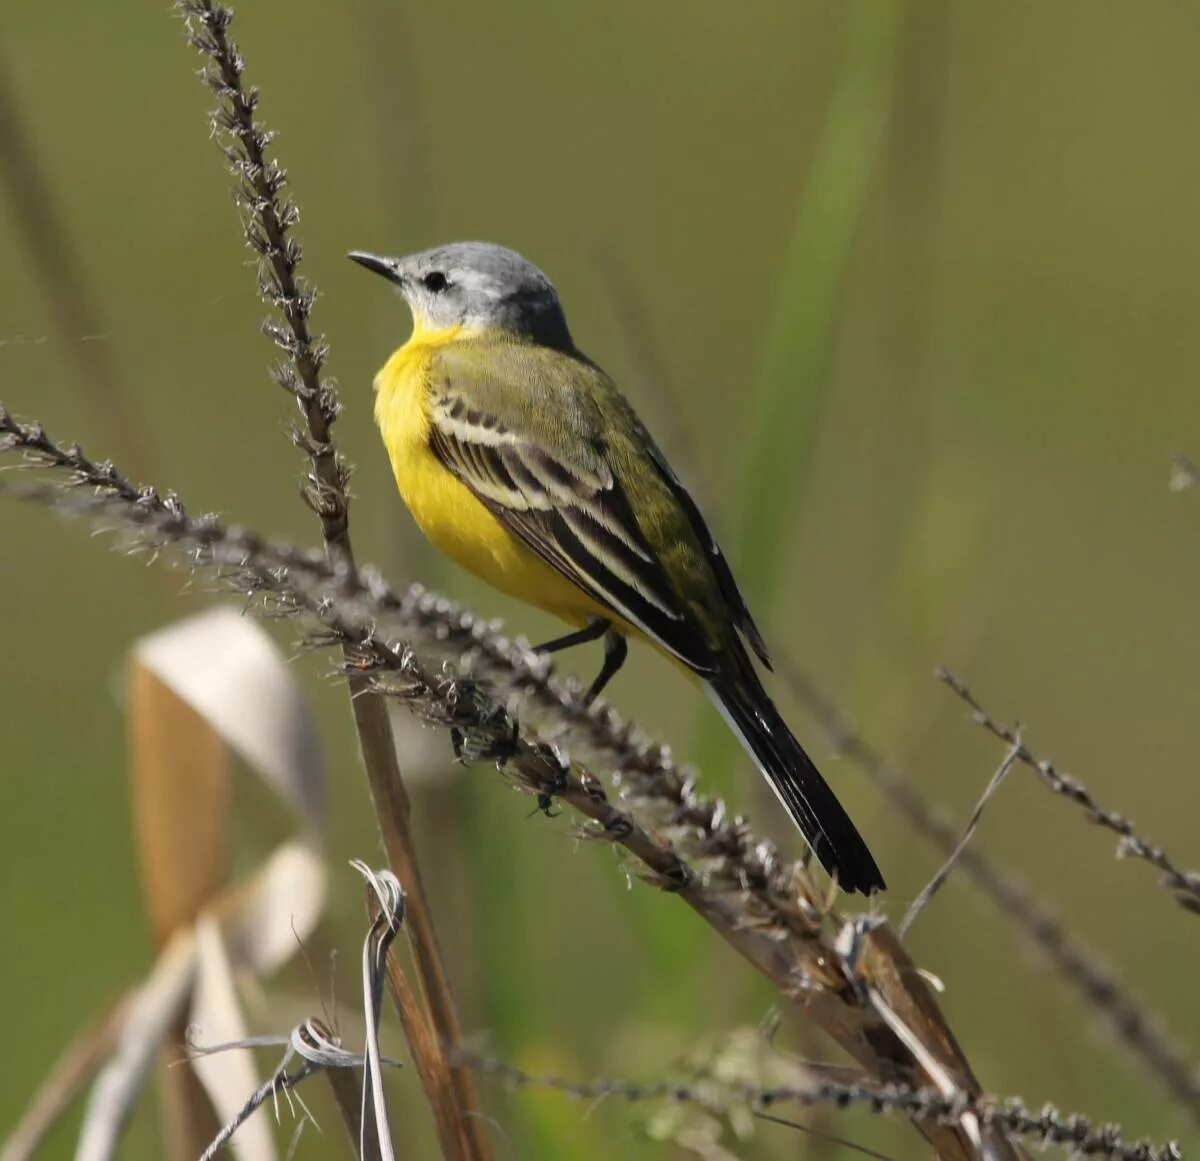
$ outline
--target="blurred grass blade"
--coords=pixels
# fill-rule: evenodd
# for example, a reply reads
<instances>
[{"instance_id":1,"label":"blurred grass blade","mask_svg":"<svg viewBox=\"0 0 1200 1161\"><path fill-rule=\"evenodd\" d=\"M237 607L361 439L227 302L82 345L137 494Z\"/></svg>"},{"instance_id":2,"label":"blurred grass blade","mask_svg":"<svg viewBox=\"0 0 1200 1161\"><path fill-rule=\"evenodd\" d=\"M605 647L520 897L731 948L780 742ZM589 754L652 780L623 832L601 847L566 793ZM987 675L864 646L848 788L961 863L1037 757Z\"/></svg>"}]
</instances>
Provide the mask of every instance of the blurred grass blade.
<instances>
[{"instance_id":1,"label":"blurred grass blade","mask_svg":"<svg viewBox=\"0 0 1200 1161\"><path fill-rule=\"evenodd\" d=\"M146 1074L156 1053L182 1013L194 981L196 965L196 942L192 931L181 931L163 950L150 976L133 997L120 1035L116 1054L99 1075L90 1095L75 1156L77 1161L108 1161L115 1156L121 1131L140 1092Z\"/></svg>"},{"instance_id":2,"label":"blurred grass blade","mask_svg":"<svg viewBox=\"0 0 1200 1161\"><path fill-rule=\"evenodd\" d=\"M79 1161L102 1161L113 1156L121 1130L142 1085L152 1057L174 1031L183 1026L187 999L197 990L195 1018L213 1011L212 990L205 999L204 987L222 986L213 973L199 988L201 961L198 932L211 925L229 969L220 969L229 983L239 969L265 975L285 962L314 927L322 911L325 892L324 863L316 850L297 840L278 848L252 879L220 897L196 924L181 928L165 947L148 979L130 999L115 1055L93 1086L76 1156ZM183 1074L199 1085L189 1069L171 1068L166 1075ZM199 1123L188 1127L198 1133ZM195 1151L197 1157L207 1140Z\"/></svg>"},{"instance_id":3,"label":"blurred grass blade","mask_svg":"<svg viewBox=\"0 0 1200 1161\"><path fill-rule=\"evenodd\" d=\"M0 188L10 205L14 229L28 255L29 267L43 294L47 316L72 371L71 379L91 418L130 469L142 479L157 476L139 409L120 373L100 305L102 299L87 276L81 248L77 246L62 207L68 200L58 196L42 158L50 155L47 141L36 129L40 97L23 107L10 68L0 59Z\"/></svg>"},{"instance_id":4,"label":"blurred grass blade","mask_svg":"<svg viewBox=\"0 0 1200 1161\"><path fill-rule=\"evenodd\" d=\"M214 904L213 913L219 920L229 956L235 967L245 967L258 976L269 974L279 968L299 950L299 942L313 932L324 908L327 879L325 863L319 851L304 841L296 838L277 848L249 882L237 886Z\"/></svg>"},{"instance_id":5,"label":"blurred grass blade","mask_svg":"<svg viewBox=\"0 0 1200 1161\"><path fill-rule=\"evenodd\" d=\"M209 1041L233 1042L245 1039L247 1031L236 989L231 963L218 924L209 916L202 916L196 924L197 974L189 1024L202 1030ZM220 1122L225 1123L234 1117L245 1102L245 1095L259 1088L259 1076L252 1052L248 1050L231 1050L219 1058L201 1055L191 1057L191 1068L203 1086ZM243 1161L275 1161L277 1154L269 1123L261 1118L252 1118L230 1142L231 1150Z\"/></svg>"},{"instance_id":6,"label":"blurred grass blade","mask_svg":"<svg viewBox=\"0 0 1200 1161\"><path fill-rule=\"evenodd\" d=\"M286 961L317 922L325 899L324 865L314 843L324 823L324 776L313 725L295 680L264 630L225 607L199 614L141 639L132 651L128 679L128 705L135 821L148 909L156 942L168 948L139 996L143 1002L122 1032L121 1049L95 1086L80 1150L96 1157L109 1155L155 1048L183 1040L187 999L196 986L194 1017L224 1039L236 1039L244 1032L230 963L265 974ZM232 801L229 766L232 748L302 817L308 839L282 845L250 882L225 894ZM219 1127L209 1099L222 1115L256 1081L250 1056L241 1055L218 1070L205 1064L166 1071L163 1090L168 1148L174 1156L195 1157ZM240 1155L256 1161L274 1158L273 1142L265 1127L256 1126L237 1146ZM211 917L198 919L209 909L225 928L226 943Z\"/></svg>"},{"instance_id":7,"label":"blurred grass blade","mask_svg":"<svg viewBox=\"0 0 1200 1161\"><path fill-rule=\"evenodd\" d=\"M162 668L149 666L143 656L154 657L156 642L169 642L180 629L175 625L137 644L129 662L127 702L134 824L146 904L156 945L161 948L177 933L186 931L205 905L221 891L227 872L232 796L229 754L225 742L206 720L160 676ZM162 1111L167 1148L175 1161L195 1156L218 1124L202 1087L191 1070L165 1068L162 1085ZM165 1049L164 1066L172 1048L182 1043L186 1028L186 993L177 1009L177 1023L157 1037ZM176 653L175 668L182 669L187 662ZM187 652L192 658L202 650L194 646ZM158 651L169 652L169 646L157 645Z\"/></svg>"},{"instance_id":8,"label":"blurred grass blade","mask_svg":"<svg viewBox=\"0 0 1200 1161\"><path fill-rule=\"evenodd\" d=\"M326 886L324 862L316 842L324 821L324 774L311 720L296 682L266 633L229 609L215 609L143 638L133 649L128 672L128 705L135 821L152 932L162 952L150 976L108 1024L117 1048L92 1088L76 1155L89 1160L110 1157L155 1053L173 1041L182 1044L189 996L193 996L193 1018L223 1040L236 1040L245 1035L234 980L235 968L265 975L283 964L315 927L323 908ZM281 845L248 882L225 889L231 810L229 747L235 748L303 819L305 838ZM175 1156L195 1157L219 1127L212 1105L224 1115L235 1100L256 1087L252 1058L244 1054L226 1060L219 1072L203 1063L165 1071L164 1090L167 1147ZM56 1120L88 1073L86 1066L41 1115L37 1100L25 1119L39 1136ZM235 1146L248 1161L274 1161L273 1140L265 1127L254 1127ZM103 1039L85 1061L89 1065L103 1050ZM5 1149L22 1145L14 1137Z\"/></svg>"},{"instance_id":9,"label":"blurred grass blade","mask_svg":"<svg viewBox=\"0 0 1200 1161\"><path fill-rule=\"evenodd\" d=\"M884 143L903 7L858 0L846 6L842 64L784 260L757 383L748 464L740 505L740 560L751 596L769 606L788 561L778 549L779 535L793 514L825 399L827 361L842 289Z\"/></svg>"},{"instance_id":10,"label":"blurred grass blade","mask_svg":"<svg viewBox=\"0 0 1200 1161\"><path fill-rule=\"evenodd\" d=\"M127 710L130 735L135 829L147 905L155 941L161 948L176 930L190 923L221 887L226 877L231 791L227 748L221 738L187 702L175 694L135 653L129 669Z\"/></svg>"},{"instance_id":11,"label":"blurred grass blade","mask_svg":"<svg viewBox=\"0 0 1200 1161\"><path fill-rule=\"evenodd\" d=\"M857 0L844 6L843 53L826 121L815 151L784 260L756 383L744 396L755 402L746 439L743 480L737 507L738 550L735 556L751 608L768 626L791 555L786 549L826 398L827 362L843 286L884 143L904 6ZM700 742L706 775L726 770L737 745L715 714L706 714Z\"/></svg>"}]
</instances>

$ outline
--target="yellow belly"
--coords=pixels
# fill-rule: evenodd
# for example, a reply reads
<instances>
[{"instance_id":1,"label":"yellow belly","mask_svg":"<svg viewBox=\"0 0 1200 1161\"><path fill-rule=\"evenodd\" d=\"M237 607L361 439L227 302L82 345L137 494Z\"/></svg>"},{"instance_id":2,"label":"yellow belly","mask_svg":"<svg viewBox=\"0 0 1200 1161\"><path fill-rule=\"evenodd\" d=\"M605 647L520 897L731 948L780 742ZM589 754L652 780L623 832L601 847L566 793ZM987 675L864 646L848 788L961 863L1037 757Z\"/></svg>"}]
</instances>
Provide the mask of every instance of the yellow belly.
<instances>
[{"instance_id":1,"label":"yellow belly","mask_svg":"<svg viewBox=\"0 0 1200 1161\"><path fill-rule=\"evenodd\" d=\"M471 491L446 469L429 447L428 368L432 350L453 338L452 332L439 335L416 335L395 353L376 376L376 419L385 443L400 494L419 527L434 545L463 567L501 591L574 624L582 625L595 616L612 617L605 609L543 561L507 531Z\"/></svg>"}]
</instances>

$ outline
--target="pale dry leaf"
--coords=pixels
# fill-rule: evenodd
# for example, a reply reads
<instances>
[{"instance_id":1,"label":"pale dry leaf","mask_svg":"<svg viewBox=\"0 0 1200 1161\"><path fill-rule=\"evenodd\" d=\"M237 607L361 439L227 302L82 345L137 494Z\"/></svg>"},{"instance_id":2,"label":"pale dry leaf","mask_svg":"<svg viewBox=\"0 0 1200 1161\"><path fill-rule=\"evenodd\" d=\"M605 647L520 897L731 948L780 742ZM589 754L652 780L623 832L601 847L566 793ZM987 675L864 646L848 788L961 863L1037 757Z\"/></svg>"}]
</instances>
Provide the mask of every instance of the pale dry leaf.
<instances>
[{"instance_id":1,"label":"pale dry leaf","mask_svg":"<svg viewBox=\"0 0 1200 1161\"><path fill-rule=\"evenodd\" d=\"M204 915L196 923L197 970L189 1024L208 1042L231 1042L245 1040L247 1031L231 964L220 928L212 916ZM219 1058L202 1055L193 1056L190 1065L204 1088L221 1123L226 1123L238 1113L248 1093L255 1091L260 1083L253 1052L246 1050L231 1050ZM243 1161L275 1161L277 1153L268 1121L253 1117L229 1143L233 1151Z\"/></svg>"},{"instance_id":2,"label":"pale dry leaf","mask_svg":"<svg viewBox=\"0 0 1200 1161\"><path fill-rule=\"evenodd\" d=\"M270 974L299 951L301 942L313 931L322 913L326 894L327 878L325 862L319 850L303 839L294 839L280 845L249 880L237 886L214 904L214 913L220 921L230 959L236 968L245 967L260 976Z\"/></svg>"},{"instance_id":3,"label":"pale dry leaf","mask_svg":"<svg viewBox=\"0 0 1200 1161\"><path fill-rule=\"evenodd\" d=\"M320 834L325 823L326 779L317 732L300 686L270 636L254 621L229 606L217 606L142 638L134 648L134 659L160 679L195 710L275 791L299 812L311 832Z\"/></svg>"},{"instance_id":4,"label":"pale dry leaf","mask_svg":"<svg viewBox=\"0 0 1200 1161\"><path fill-rule=\"evenodd\" d=\"M121 1131L157 1051L181 1012L194 983L196 966L196 940L192 930L183 930L170 940L161 953L150 975L131 1000L120 1035L116 1053L99 1075L90 1093L76 1150L76 1161L107 1161L114 1156Z\"/></svg>"},{"instance_id":5,"label":"pale dry leaf","mask_svg":"<svg viewBox=\"0 0 1200 1161\"><path fill-rule=\"evenodd\" d=\"M297 950L299 941L312 931L322 911L325 893L325 865L319 853L305 842L294 840L279 847L253 878L224 895L194 925L180 930L166 945L145 983L137 990L129 1004L114 1057L99 1074L90 1094L76 1154L77 1161L106 1161L114 1156L123 1124L137 1098L153 1057L177 1023L199 979L198 931L209 924L215 926L229 965L229 982L240 969L263 975L275 970Z\"/></svg>"},{"instance_id":6,"label":"pale dry leaf","mask_svg":"<svg viewBox=\"0 0 1200 1161\"><path fill-rule=\"evenodd\" d=\"M126 708L130 743L132 809L144 892L156 944L161 948L179 928L189 925L224 885L227 874L232 796L228 747L202 716L135 656L129 665Z\"/></svg>"}]
</instances>

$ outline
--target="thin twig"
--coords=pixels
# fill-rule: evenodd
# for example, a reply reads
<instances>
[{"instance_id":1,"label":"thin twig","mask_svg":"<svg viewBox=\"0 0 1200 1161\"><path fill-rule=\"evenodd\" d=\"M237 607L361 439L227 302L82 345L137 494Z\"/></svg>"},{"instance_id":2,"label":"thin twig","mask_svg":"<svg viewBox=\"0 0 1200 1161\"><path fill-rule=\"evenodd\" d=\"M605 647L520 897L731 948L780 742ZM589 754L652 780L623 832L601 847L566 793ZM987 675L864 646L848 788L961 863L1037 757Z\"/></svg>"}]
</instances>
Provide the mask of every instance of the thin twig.
<instances>
[{"instance_id":1,"label":"thin twig","mask_svg":"<svg viewBox=\"0 0 1200 1161\"><path fill-rule=\"evenodd\" d=\"M0 403L0 451L21 451L31 466L55 469L66 473L66 484L95 489L101 495L120 499L132 504L145 503L156 509L183 512L173 492L161 493L152 488L139 488L114 467L111 461L95 461L86 456L78 444L61 444L51 440L38 423L25 424L18 421Z\"/></svg>"},{"instance_id":2,"label":"thin twig","mask_svg":"<svg viewBox=\"0 0 1200 1161\"><path fill-rule=\"evenodd\" d=\"M453 1161L464 1156L466 1147L459 1130L460 1126L452 1115L452 1082L446 1056L437 1050L435 1034L430 1027L398 955L394 949L388 949L385 962L385 980L412 1056L423 1061L418 1071L429 1104L434 1113L435 1126L443 1157Z\"/></svg>"},{"instance_id":3,"label":"thin twig","mask_svg":"<svg viewBox=\"0 0 1200 1161\"><path fill-rule=\"evenodd\" d=\"M915 898L898 926L898 934L903 939L917 916L944 884L975 833L985 808L1017 760L1018 754L1016 744L1007 753L985 788L959 841L930 881Z\"/></svg>"},{"instance_id":4,"label":"thin twig","mask_svg":"<svg viewBox=\"0 0 1200 1161\"><path fill-rule=\"evenodd\" d=\"M1007 917L1054 971L1177 1102L1200 1124L1200 1076L1166 1030L1164 1021L1125 988L1097 950L1077 938L1021 877L973 845L960 852L958 870ZM792 659L784 654L775 658L777 673L812 717L831 746L870 778L912 830L948 856L958 841L958 829L942 812L924 798L904 772L886 759Z\"/></svg>"},{"instance_id":5,"label":"thin twig","mask_svg":"<svg viewBox=\"0 0 1200 1161\"><path fill-rule=\"evenodd\" d=\"M1163 849L1140 836L1130 821L1120 814L1101 807L1084 784L1074 777L1061 773L1050 760L1037 757L1020 741L1016 730L992 717L965 685L947 669L939 667L935 674L971 709L973 721L996 738L1015 749L1017 760L1035 772L1050 790L1072 801L1082 808L1091 821L1118 836L1118 857L1131 856L1154 866L1161 874L1161 883L1175 893L1176 901L1186 910L1200 915L1200 872L1180 869Z\"/></svg>"},{"instance_id":6,"label":"thin twig","mask_svg":"<svg viewBox=\"0 0 1200 1161\"><path fill-rule=\"evenodd\" d=\"M442 1154L448 1161L459 1161L469 1155L470 1143L465 1137L462 1124L455 1114L453 1080L447 1056L435 1043L436 1036L419 1004L392 944L401 929L404 901L398 882L389 872L374 872L362 862L356 860L353 864L367 881L367 908L371 925L366 946L370 948L370 991L364 984L364 997L370 1000L368 1011L376 1011L385 984L390 992L414 1061L420 1061L418 1069L434 1118ZM372 1040L368 1037L368 1050L372 1050ZM384 1161L391 1157L390 1149Z\"/></svg>"},{"instance_id":7,"label":"thin twig","mask_svg":"<svg viewBox=\"0 0 1200 1161\"><path fill-rule=\"evenodd\" d=\"M177 0L177 8L184 18L190 44L208 60L203 76L219 102L212 124L236 182L235 197L242 211L246 242L260 257L260 293L283 319L264 322L264 330L282 351L285 360L274 369L277 381L297 399L304 425L293 433L295 441L309 457L310 469L303 495L319 518L330 561L352 563L353 553L348 527L348 470L330 434L341 407L334 384L321 375L328 349L322 337L312 335L309 321L316 292L296 273L302 250L292 230L299 212L285 192L286 174L276 160L266 157L271 135L255 120L259 92L243 84L244 60L229 36L232 10L211 0ZM402 882L408 901L408 918L418 975L440 1045L457 1045L462 1038L457 1013L423 883L410 826L410 807L385 706L354 677L349 682L354 717L375 809L389 863ZM452 1067L456 1108L475 1161L490 1160L491 1148L481 1129L471 1075Z\"/></svg>"},{"instance_id":8,"label":"thin twig","mask_svg":"<svg viewBox=\"0 0 1200 1161\"><path fill-rule=\"evenodd\" d=\"M549 1075L533 1075L495 1058L470 1055L463 1058L480 1072L497 1076L514 1087L550 1089L585 1101L614 1096L635 1104L662 1099L698 1105L719 1113L731 1102L742 1102L757 1110L771 1108L785 1102L807 1107L825 1105L843 1108L858 1104L877 1114L901 1112L915 1121L934 1120L940 1123L958 1123L965 1114L973 1114L983 1126L997 1128L1006 1135L1026 1136L1039 1146L1060 1145L1079 1155L1110 1158L1114 1161L1179 1161L1183 1154L1175 1141L1160 1146L1146 1141L1126 1143L1118 1125L1107 1123L1096 1126L1094 1120L1079 1114L1062 1114L1048 1104L1038 1113L1031 1113L1019 1099L946 1097L933 1090L815 1080L811 1086L758 1087L739 1083L709 1083L701 1085L669 1081L642 1083L621 1079L598 1079L580 1082Z\"/></svg>"},{"instance_id":9,"label":"thin twig","mask_svg":"<svg viewBox=\"0 0 1200 1161\"><path fill-rule=\"evenodd\" d=\"M277 1069L248 1099L245 1105L238 1112L220 1131L202 1155L199 1161L212 1161L242 1125L270 1099L274 1099L280 1094L286 1094L320 1070L307 1061L303 1061L294 1072L286 1072L286 1064L281 1064Z\"/></svg>"},{"instance_id":10,"label":"thin twig","mask_svg":"<svg viewBox=\"0 0 1200 1161\"><path fill-rule=\"evenodd\" d=\"M188 1049L192 1056L212 1056L233 1050L277 1046L284 1049L280 1062L270 1077L252 1093L243 1106L220 1130L203 1154L201 1161L210 1161L233 1137L241 1126L269 1100L273 1101L278 1115L278 1096L289 1094L304 1081L319 1073L358 1070L371 1071L372 1064L366 1053L354 1054L344 1049L340 1040L320 1018L311 1018L294 1027L288 1036L257 1036L226 1043L205 1045L188 1038ZM361 1161L389 1161L393 1154L372 1148L371 1140L359 1140L362 1113L360 1107L354 1109L351 1122L356 1142L356 1152ZM374 1068L384 1065L399 1067L398 1061L376 1055ZM309 1116L307 1107L299 1101L303 1114ZM348 1090L342 1086L339 1103ZM368 1020L368 1037L373 1033Z\"/></svg>"}]
</instances>

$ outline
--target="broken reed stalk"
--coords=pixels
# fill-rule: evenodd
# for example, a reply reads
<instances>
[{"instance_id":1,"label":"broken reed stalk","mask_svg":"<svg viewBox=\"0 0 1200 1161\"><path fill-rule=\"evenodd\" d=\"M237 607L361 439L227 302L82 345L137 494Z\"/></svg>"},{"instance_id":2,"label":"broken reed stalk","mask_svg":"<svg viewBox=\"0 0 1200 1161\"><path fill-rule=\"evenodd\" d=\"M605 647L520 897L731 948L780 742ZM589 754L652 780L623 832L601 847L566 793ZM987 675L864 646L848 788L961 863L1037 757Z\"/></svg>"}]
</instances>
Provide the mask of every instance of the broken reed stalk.
<instances>
[{"instance_id":1,"label":"broken reed stalk","mask_svg":"<svg viewBox=\"0 0 1200 1161\"><path fill-rule=\"evenodd\" d=\"M109 466L90 475L85 456L60 451L45 461L51 466L69 465L71 481L93 486L91 497L54 488L24 489L27 498L95 515L129 534L132 546L156 552L182 546L195 567L215 567L226 583L266 601L272 613L304 612L322 624L325 643L342 647L348 667L374 690L385 689L433 719L454 717L498 749L512 734L507 713L478 690L480 685L518 709L526 739L515 742L517 770L547 795L561 797L599 823L588 832L618 842L644 862L653 881L677 894L880 1082L978 1099L981 1090L925 983L887 925L872 917L841 919L802 865L785 861L718 801L697 795L694 776L603 704L584 705L575 686L554 679L548 659L506 639L468 613L415 587L400 597L377 574L310 552L268 543L252 533L224 528L213 518L190 518L177 501L168 503L150 489L133 489ZM979 1156L982 1141L998 1159L1018 1156L1002 1134L965 1121L952 1127L925 1120L917 1126L943 1158ZM617 798L611 804L593 776L561 767L547 747L571 744L577 759L611 770ZM17 425L0 410L0 424L11 445L45 440L39 428L24 442L10 434ZM467 676L428 677L438 662ZM411 647L420 647L428 660L417 661Z\"/></svg>"},{"instance_id":2,"label":"broken reed stalk","mask_svg":"<svg viewBox=\"0 0 1200 1161\"><path fill-rule=\"evenodd\" d=\"M218 100L212 124L236 183L234 196L243 214L244 238L260 259L259 293L283 318L264 322L263 329L284 354L284 362L275 368L275 378L297 401L304 423L292 435L311 463L303 497L318 516L330 561L353 563L348 523L348 470L330 434L340 410L335 385L321 375L328 346L311 332L310 316L315 294L297 273L302 248L290 231L299 213L285 193L286 172L265 154L272 136L255 121L258 90L243 85L244 60L228 35L233 11L210 0L177 0L176 7L184 19L189 43L207 59L203 78ZM408 901L410 944L429 1017L436 1031L437 1051L443 1053L461 1041L459 1021L423 883L410 827L411 811L385 706L357 676L349 679L352 708L375 811L389 863L402 882ZM472 1078L467 1071L451 1064L453 1114L470 1146L470 1157L486 1161L492 1153L483 1133Z\"/></svg>"}]
</instances>

